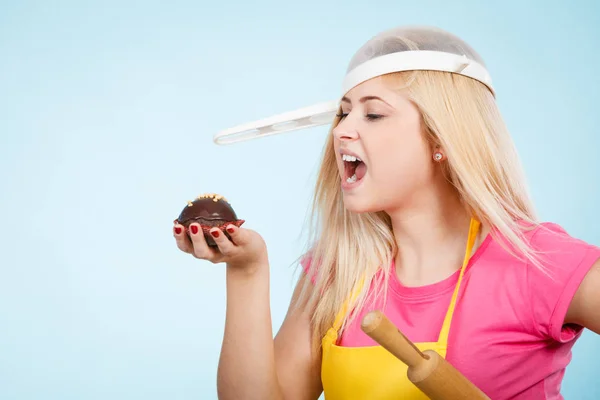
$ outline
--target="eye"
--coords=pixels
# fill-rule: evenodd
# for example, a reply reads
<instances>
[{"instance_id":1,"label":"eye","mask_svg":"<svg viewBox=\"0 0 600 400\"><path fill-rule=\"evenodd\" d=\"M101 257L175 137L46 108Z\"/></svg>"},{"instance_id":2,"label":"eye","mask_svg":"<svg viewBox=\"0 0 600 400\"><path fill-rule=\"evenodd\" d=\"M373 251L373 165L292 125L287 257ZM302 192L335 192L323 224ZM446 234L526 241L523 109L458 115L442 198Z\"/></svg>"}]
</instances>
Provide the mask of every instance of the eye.
<instances>
[{"instance_id":1,"label":"eye","mask_svg":"<svg viewBox=\"0 0 600 400\"><path fill-rule=\"evenodd\" d=\"M385 116L378 114L368 113L370 114L366 114L365 118L370 121L373 121L381 119ZM339 113L335 115L339 118L342 119L343 119L348 116L348 113Z\"/></svg>"},{"instance_id":2,"label":"eye","mask_svg":"<svg viewBox=\"0 0 600 400\"><path fill-rule=\"evenodd\" d=\"M371 121L376 120L383 118L383 116L378 114L368 114L367 113L366 118Z\"/></svg>"}]
</instances>

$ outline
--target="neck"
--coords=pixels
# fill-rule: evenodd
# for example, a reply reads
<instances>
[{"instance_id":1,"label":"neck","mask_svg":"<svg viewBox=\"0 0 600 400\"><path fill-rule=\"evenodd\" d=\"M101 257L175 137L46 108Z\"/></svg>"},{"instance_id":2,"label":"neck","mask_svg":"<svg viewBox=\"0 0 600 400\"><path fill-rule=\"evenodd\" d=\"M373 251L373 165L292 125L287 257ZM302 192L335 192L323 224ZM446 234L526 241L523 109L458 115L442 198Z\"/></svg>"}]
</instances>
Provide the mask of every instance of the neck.
<instances>
[{"instance_id":1,"label":"neck","mask_svg":"<svg viewBox=\"0 0 600 400\"><path fill-rule=\"evenodd\" d=\"M438 191L422 196L415 203L419 206L407 207L389 212L398 252L395 259L397 277L404 286L420 286L435 283L448 277L461 268L467 241L468 231L471 217L453 189L446 188L442 194Z\"/></svg>"}]
</instances>

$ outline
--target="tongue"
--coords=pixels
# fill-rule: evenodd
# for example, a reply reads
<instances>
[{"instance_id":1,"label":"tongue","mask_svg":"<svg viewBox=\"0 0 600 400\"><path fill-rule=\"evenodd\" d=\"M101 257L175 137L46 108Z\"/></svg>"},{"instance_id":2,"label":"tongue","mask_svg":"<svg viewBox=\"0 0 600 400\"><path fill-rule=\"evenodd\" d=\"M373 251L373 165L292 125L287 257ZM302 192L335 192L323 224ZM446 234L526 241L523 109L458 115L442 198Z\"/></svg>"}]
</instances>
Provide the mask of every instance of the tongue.
<instances>
[{"instance_id":1,"label":"tongue","mask_svg":"<svg viewBox=\"0 0 600 400\"><path fill-rule=\"evenodd\" d=\"M365 164L362 162L360 162L356 168L355 170L355 174L358 180L362 179L365 176L367 168Z\"/></svg>"}]
</instances>

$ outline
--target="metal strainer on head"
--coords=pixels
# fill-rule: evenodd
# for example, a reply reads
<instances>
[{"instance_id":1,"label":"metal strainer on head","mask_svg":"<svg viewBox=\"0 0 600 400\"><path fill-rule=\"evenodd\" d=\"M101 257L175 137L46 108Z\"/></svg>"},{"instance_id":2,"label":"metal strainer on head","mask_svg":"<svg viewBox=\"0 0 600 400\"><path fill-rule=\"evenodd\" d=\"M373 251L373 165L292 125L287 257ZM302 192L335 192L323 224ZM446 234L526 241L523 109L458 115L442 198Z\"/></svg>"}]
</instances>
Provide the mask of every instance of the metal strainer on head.
<instances>
[{"instance_id":1,"label":"metal strainer on head","mask_svg":"<svg viewBox=\"0 0 600 400\"><path fill-rule=\"evenodd\" d=\"M463 75L482 82L494 93L491 79L484 63L478 53L460 38L439 28L406 26L383 31L366 42L351 58L343 81L340 99L351 89L359 84L375 77L395 72L421 70L443 71ZM271 116L267 118L235 126L217 133L213 138L214 142L219 145L230 144L266 136L323 125L331 124L339 108L340 100L338 99Z\"/></svg>"}]
</instances>

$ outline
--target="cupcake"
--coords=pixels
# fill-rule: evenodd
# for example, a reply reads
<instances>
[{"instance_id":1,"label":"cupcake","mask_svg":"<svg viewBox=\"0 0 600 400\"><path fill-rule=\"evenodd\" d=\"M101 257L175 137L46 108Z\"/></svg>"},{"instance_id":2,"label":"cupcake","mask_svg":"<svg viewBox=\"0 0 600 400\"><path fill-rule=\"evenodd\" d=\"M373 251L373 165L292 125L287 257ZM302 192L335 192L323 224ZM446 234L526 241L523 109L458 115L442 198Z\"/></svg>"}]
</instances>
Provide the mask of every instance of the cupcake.
<instances>
[{"instance_id":1,"label":"cupcake","mask_svg":"<svg viewBox=\"0 0 600 400\"><path fill-rule=\"evenodd\" d=\"M209 232L212 228L217 227L230 239L230 237L225 229L230 224L240 227L245 221L237 218L237 215L229 203L223 196L212 193L209 193L198 196L194 201L188 201L187 205L181 212L179 217L173 221L184 226L188 235L190 235L189 229L189 225L195 222L199 224L203 232L205 238L208 245L213 247L217 246L212 236Z\"/></svg>"}]
</instances>

